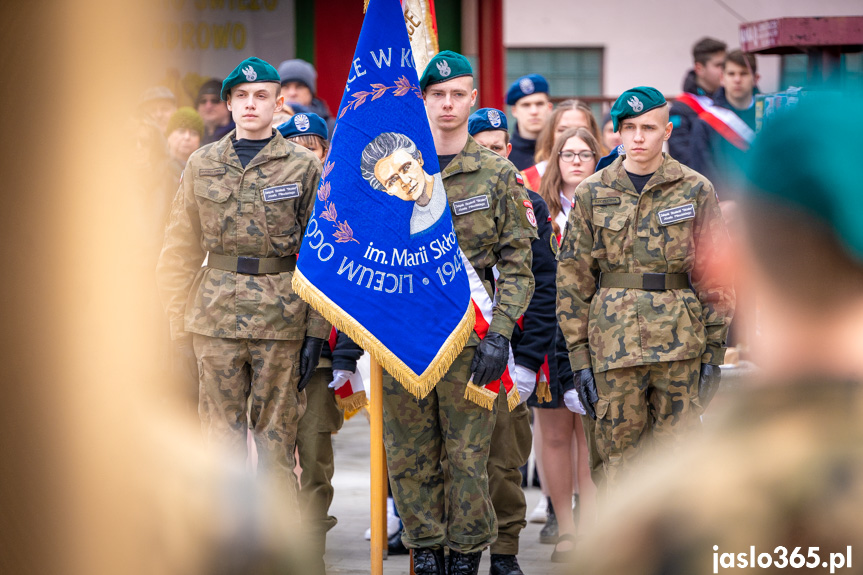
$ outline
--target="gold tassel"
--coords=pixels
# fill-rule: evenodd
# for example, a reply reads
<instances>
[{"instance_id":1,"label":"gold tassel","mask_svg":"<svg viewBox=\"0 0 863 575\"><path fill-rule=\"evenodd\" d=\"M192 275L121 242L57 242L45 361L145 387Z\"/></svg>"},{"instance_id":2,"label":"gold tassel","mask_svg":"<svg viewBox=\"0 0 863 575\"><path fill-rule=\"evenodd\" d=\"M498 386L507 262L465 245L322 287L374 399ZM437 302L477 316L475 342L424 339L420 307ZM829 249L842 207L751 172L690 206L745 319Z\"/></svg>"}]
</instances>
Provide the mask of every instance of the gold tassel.
<instances>
[{"instance_id":1,"label":"gold tassel","mask_svg":"<svg viewBox=\"0 0 863 575\"><path fill-rule=\"evenodd\" d=\"M514 384L509 394L507 394L507 402L509 411L512 412L521 402L519 391Z\"/></svg>"},{"instance_id":2,"label":"gold tassel","mask_svg":"<svg viewBox=\"0 0 863 575\"><path fill-rule=\"evenodd\" d=\"M424 8L425 12L424 17L428 35L432 41L432 47L435 55L439 52L439 45L438 38L434 30L432 20L430 8L428 0L424 0ZM421 70L419 73L422 74Z\"/></svg>"},{"instance_id":3,"label":"gold tassel","mask_svg":"<svg viewBox=\"0 0 863 575\"><path fill-rule=\"evenodd\" d=\"M418 375L388 349L372 334L319 290L297 269L294 273L291 286L299 296L339 330L345 333L363 349L369 352L383 368L398 381L410 393L420 399L424 398L444 375L461 352L473 332L475 317L473 304L469 301L467 309L460 323L447 339L430 364L423 373Z\"/></svg>"},{"instance_id":4,"label":"gold tassel","mask_svg":"<svg viewBox=\"0 0 863 575\"><path fill-rule=\"evenodd\" d=\"M338 407L344 411L346 420L348 419L364 407L368 406L368 400L365 391L357 392L344 399L337 396L335 397Z\"/></svg>"},{"instance_id":5,"label":"gold tassel","mask_svg":"<svg viewBox=\"0 0 863 575\"><path fill-rule=\"evenodd\" d=\"M470 381L467 385L464 397L470 401L490 411L492 410L499 394L497 394L483 387L483 388L477 386Z\"/></svg>"},{"instance_id":6,"label":"gold tassel","mask_svg":"<svg viewBox=\"0 0 863 575\"><path fill-rule=\"evenodd\" d=\"M370 0L364 0L364 4L363 11L364 15L367 12L368 6Z\"/></svg>"},{"instance_id":7,"label":"gold tassel","mask_svg":"<svg viewBox=\"0 0 863 575\"><path fill-rule=\"evenodd\" d=\"M552 401L552 397L549 384L547 381L541 381L537 383L536 394L538 403L549 403Z\"/></svg>"}]
</instances>

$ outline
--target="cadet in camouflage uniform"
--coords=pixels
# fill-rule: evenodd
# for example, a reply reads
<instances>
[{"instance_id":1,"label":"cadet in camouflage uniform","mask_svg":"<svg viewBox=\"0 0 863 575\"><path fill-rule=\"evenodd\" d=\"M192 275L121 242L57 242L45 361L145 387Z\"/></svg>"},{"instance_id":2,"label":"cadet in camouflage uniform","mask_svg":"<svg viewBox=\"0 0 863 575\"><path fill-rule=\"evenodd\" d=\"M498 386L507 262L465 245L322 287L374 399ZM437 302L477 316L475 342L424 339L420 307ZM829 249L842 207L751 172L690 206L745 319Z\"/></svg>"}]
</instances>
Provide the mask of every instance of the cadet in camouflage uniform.
<instances>
[{"instance_id":1,"label":"cadet in camouflage uniform","mask_svg":"<svg viewBox=\"0 0 863 575\"><path fill-rule=\"evenodd\" d=\"M222 93L238 127L220 140L201 148L190 157L174 202L157 271L158 286L170 320L172 338L198 367L200 391L199 412L207 441L244 454L247 430L247 400L251 396L251 423L257 448L260 475L278 483L296 505L297 482L293 472L297 422L305 407L303 388L314 371L329 325L291 290L291 282L296 256L313 204L322 164L307 150L286 141L271 128L273 113L281 107L278 75L272 66L254 57L243 61L223 83ZM295 516L296 506L287 511Z\"/></svg>"},{"instance_id":2,"label":"cadet in camouflage uniform","mask_svg":"<svg viewBox=\"0 0 863 575\"><path fill-rule=\"evenodd\" d=\"M498 524L498 538L490 547L490 575L524 575L517 560L520 533L525 526L526 504L520 468L527 463L532 445L532 434L529 409L526 402L536 387L537 375L547 355L551 354L555 338L555 289L557 239L554 235L548 208L541 195L527 188L537 224L538 238L532 242L532 271L535 281L535 290L524 316L514 329L512 341L513 353L516 366L514 376L522 402L510 412L505 394L499 396L496 422L492 436L488 464L490 493ZM512 149L505 113L493 108L482 108L469 117L468 132L480 144L507 159Z\"/></svg>"},{"instance_id":3,"label":"cadet in camouflage uniform","mask_svg":"<svg viewBox=\"0 0 863 575\"><path fill-rule=\"evenodd\" d=\"M473 383L480 387L500 377L506 367L513 327L526 308L534 289L530 244L537 235L526 204L527 196L515 169L510 162L478 145L467 133L469 111L476 97L470 64L460 55L446 50L433 57L420 79L459 245L492 295L492 266L499 272L493 317L488 333L481 343L475 332L442 380L424 399L417 399L387 375L384 379L383 399L386 452L394 500L404 525L403 543L413 549L416 574L444 575L445 571L443 546L449 546L449 575L476 574L482 550L492 542L496 533L496 520L489 494L487 467L490 442L495 423L495 410L489 411L465 398L466 386L473 373ZM442 463L446 459L446 490Z\"/></svg>"},{"instance_id":4,"label":"cadet in camouflage uniform","mask_svg":"<svg viewBox=\"0 0 863 575\"><path fill-rule=\"evenodd\" d=\"M863 131L863 98L825 95L813 92L795 107L769 119L753 142L741 209L744 228L739 272L759 299L759 338L752 355L759 368L751 380L724 387L717 409L704 423L704 434L692 438L682 453L655 461L622 490L593 539L586 543L572 573L623 573L637 575L689 575L699 573L859 573L863 543L863 355L859 352L863 334L863 189L858 181L863 149L850 145L837 155L834 142L853 142Z\"/></svg>"},{"instance_id":5,"label":"cadet in camouflage uniform","mask_svg":"<svg viewBox=\"0 0 863 575\"><path fill-rule=\"evenodd\" d=\"M604 467L608 489L618 483L621 470L640 458L651 445L669 447L694 425L718 385L719 365L723 363L725 339L735 303L730 278L719 278L707 272L727 243L727 234L712 186L705 178L662 153L662 144L671 134L666 100L656 89L641 87L624 92L611 109L614 125L623 138L626 155L579 184L558 257L558 318L567 344L576 388L588 414L596 420L596 447Z\"/></svg>"}]
</instances>

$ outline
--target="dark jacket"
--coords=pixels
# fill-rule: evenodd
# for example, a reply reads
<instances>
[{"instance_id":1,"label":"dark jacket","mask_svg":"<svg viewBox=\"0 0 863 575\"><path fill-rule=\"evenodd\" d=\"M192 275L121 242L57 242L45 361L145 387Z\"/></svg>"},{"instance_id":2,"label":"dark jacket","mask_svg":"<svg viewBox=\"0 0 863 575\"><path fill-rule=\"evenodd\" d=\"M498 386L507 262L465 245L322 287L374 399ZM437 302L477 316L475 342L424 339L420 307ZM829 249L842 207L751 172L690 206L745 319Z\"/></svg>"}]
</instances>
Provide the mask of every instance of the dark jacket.
<instances>
[{"instance_id":1,"label":"dark jacket","mask_svg":"<svg viewBox=\"0 0 863 575\"><path fill-rule=\"evenodd\" d=\"M357 362L363 354L363 350L343 332L337 332L337 337L334 351L330 349L329 341L325 343L322 350L321 357L326 358L331 360L333 370L343 370L352 372L356 371Z\"/></svg>"},{"instance_id":2,"label":"dark jacket","mask_svg":"<svg viewBox=\"0 0 863 575\"><path fill-rule=\"evenodd\" d=\"M228 123L224 126L219 127L215 129L213 134L209 136L204 135L201 144L202 146L211 143L216 142L229 133L234 130L236 126L234 121L231 118Z\"/></svg>"},{"instance_id":3,"label":"dark jacket","mask_svg":"<svg viewBox=\"0 0 863 575\"><path fill-rule=\"evenodd\" d=\"M311 110L310 111L318 115L326 122L328 129L329 139L331 139L334 131L336 119L331 113L327 105L324 101L314 97L311 105L307 107Z\"/></svg>"},{"instance_id":4,"label":"dark jacket","mask_svg":"<svg viewBox=\"0 0 863 575\"><path fill-rule=\"evenodd\" d=\"M516 124L511 136L512 149L508 158L516 167L520 171L527 169L535 164L534 157L536 144L536 140L532 140L521 137Z\"/></svg>"},{"instance_id":5,"label":"dark jacket","mask_svg":"<svg viewBox=\"0 0 863 575\"><path fill-rule=\"evenodd\" d=\"M538 404L535 391L528 400L529 406L557 407L561 393L557 375L558 367L555 358L556 301L557 239L554 235L549 211L546 203L537 193L528 190L537 222L538 238L531 243L533 257L532 270L535 280L535 291L523 318L523 329L516 326L513 332L512 344L515 363L535 372L539 371L547 355L549 358L549 385L552 396L551 403Z\"/></svg>"},{"instance_id":6,"label":"dark jacket","mask_svg":"<svg viewBox=\"0 0 863 575\"><path fill-rule=\"evenodd\" d=\"M548 208L544 200L535 192L527 190L537 222L538 239L533 240L531 245L533 257L531 269L535 279L535 291L523 317L523 329L515 325L511 342L515 363L529 369L534 372L538 372L546 357L553 349L553 327L556 321L555 313L556 297L555 279L557 266L556 261L556 252L552 245L553 231Z\"/></svg>"},{"instance_id":7,"label":"dark jacket","mask_svg":"<svg viewBox=\"0 0 863 575\"><path fill-rule=\"evenodd\" d=\"M673 125L673 130L668 143L670 155L679 162L695 170L700 172L699 165L702 155L701 151L695 149L695 143L691 139L692 126L698 121L698 114L685 104L678 102L673 102L670 108L670 120ZM694 71L690 70L684 80L683 92L701 96L710 95L697 85Z\"/></svg>"},{"instance_id":8,"label":"dark jacket","mask_svg":"<svg viewBox=\"0 0 863 575\"><path fill-rule=\"evenodd\" d=\"M694 168L711 181L721 201L733 199L739 186L739 179L746 152L738 148L732 144L704 120L698 119L692 126L691 134L692 148L699 156L694 162L698 167ZM723 87L713 96L715 105L732 111L739 117L754 131L755 127L755 104L744 110L733 107L728 101ZM756 87L754 94L759 93Z\"/></svg>"}]
</instances>

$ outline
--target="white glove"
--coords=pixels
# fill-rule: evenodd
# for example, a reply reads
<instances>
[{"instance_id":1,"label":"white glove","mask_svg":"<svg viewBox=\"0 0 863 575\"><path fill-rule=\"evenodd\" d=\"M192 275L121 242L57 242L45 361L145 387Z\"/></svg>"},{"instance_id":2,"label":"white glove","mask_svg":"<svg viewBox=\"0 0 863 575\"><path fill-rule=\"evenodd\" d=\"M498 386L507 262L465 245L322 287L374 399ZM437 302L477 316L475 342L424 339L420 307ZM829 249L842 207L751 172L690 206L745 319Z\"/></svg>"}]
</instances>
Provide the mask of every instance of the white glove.
<instances>
[{"instance_id":1,"label":"white glove","mask_svg":"<svg viewBox=\"0 0 863 575\"><path fill-rule=\"evenodd\" d=\"M340 389L343 385L349 381L354 372L349 371L345 370L333 370L333 381L328 384L329 389L337 390Z\"/></svg>"},{"instance_id":2,"label":"white glove","mask_svg":"<svg viewBox=\"0 0 863 575\"><path fill-rule=\"evenodd\" d=\"M575 389L569 389L564 394L564 401L565 405L571 412L585 415L586 412L581 402Z\"/></svg>"},{"instance_id":3,"label":"white glove","mask_svg":"<svg viewBox=\"0 0 863 575\"><path fill-rule=\"evenodd\" d=\"M525 402L534 391L536 384L536 374L527 368L516 364L514 377L520 397L520 403Z\"/></svg>"}]
</instances>

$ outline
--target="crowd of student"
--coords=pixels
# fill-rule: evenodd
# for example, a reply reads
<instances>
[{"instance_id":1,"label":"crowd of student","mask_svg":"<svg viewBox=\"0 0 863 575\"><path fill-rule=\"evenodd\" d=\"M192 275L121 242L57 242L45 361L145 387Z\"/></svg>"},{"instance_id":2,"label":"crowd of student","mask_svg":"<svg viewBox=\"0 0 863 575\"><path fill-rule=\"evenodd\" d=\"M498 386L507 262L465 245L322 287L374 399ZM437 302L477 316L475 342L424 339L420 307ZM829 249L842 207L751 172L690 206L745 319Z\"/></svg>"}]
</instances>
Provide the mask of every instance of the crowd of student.
<instances>
[{"instance_id":1,"label":"crowd of student","mask_svg":"<svg viewBox=\"0 0 863 575\"><path fill-rule=\"evenodd\" d=\"M561 332L554 314L555 273L543 274L544 261L553 263L574 206L579 185L618 156L624 156L619 119L642 114L612 109L598 122L589 105L574 98L553 104L547 80L535 73L517 79L505 96L515 122L509 133L503 110L480 109L471 116L468 131L477 143L508 159L521 171L542 225L532 251L537 290L525 314L525 326L513 335L517 385L528 404L511 414L513 431L504 446L532 437L537 474L545 496L529 519L546 522L539 541L555 545L552 561L571 561L579 526L592 525L596 514L596 485L603 482L608 458L596 453L594 417L587 417L597 399L586 399L563 335L539 336ZM754 100L756 73L754 57L736 51L726 54L725 44L705 38L693 48L694 68L687 77L684 94L671 106L670 121L674 128L668 143L669 156L698 171L717 174L719 199L733 202L734 183L718 177L747 150L729 132L752 141L746 130L715 109L720 108L735 115L744 126L754 131ZM225 98L223 82L214 78L201 84L194 107L177 108L175 95L159 86L144 93L139 103L138 130L142 182L156 193L159 220L166 222L170 203L191 154L201 146L225 139L236 127ZM312 518L323 537L335 520L329 514L333 457L329 436L341 427L341 412L331 390L339 388L355 374L360 350L343 334L333 334L325 346L320 378L330 383L309 386L308 410L303 418L315 427L304 436L302 418L297 437L299 452L301 510ZM273 115L272 126L285 138L309 150L322 163L326 157L334 120L325 103L315 97L316 71L307 61L287 60L277 68L285 107ZM498 539L514 538L514 545L493 547L493 574L521 574L516 560L518 534L525 523L524 496L496 496L492 485L492 498L498 518ZM199 365L195 365L195 351L188 348L174 358L175 371L186 372L192 397L196 392ZM656 171L628 176L639 194ZM655 107L665 106L664 98L649 92L637 92L649 103L655 98ZM390 521L392 545L397 548L400 520ZM523 451L515 468L525 465L530 449ZM243 167L261 150L250 150ZM494 459L495 443L492 439L489 476ZM512 518L507 526L501 519L505 515Z\"/></svg>"}]
</instances>

